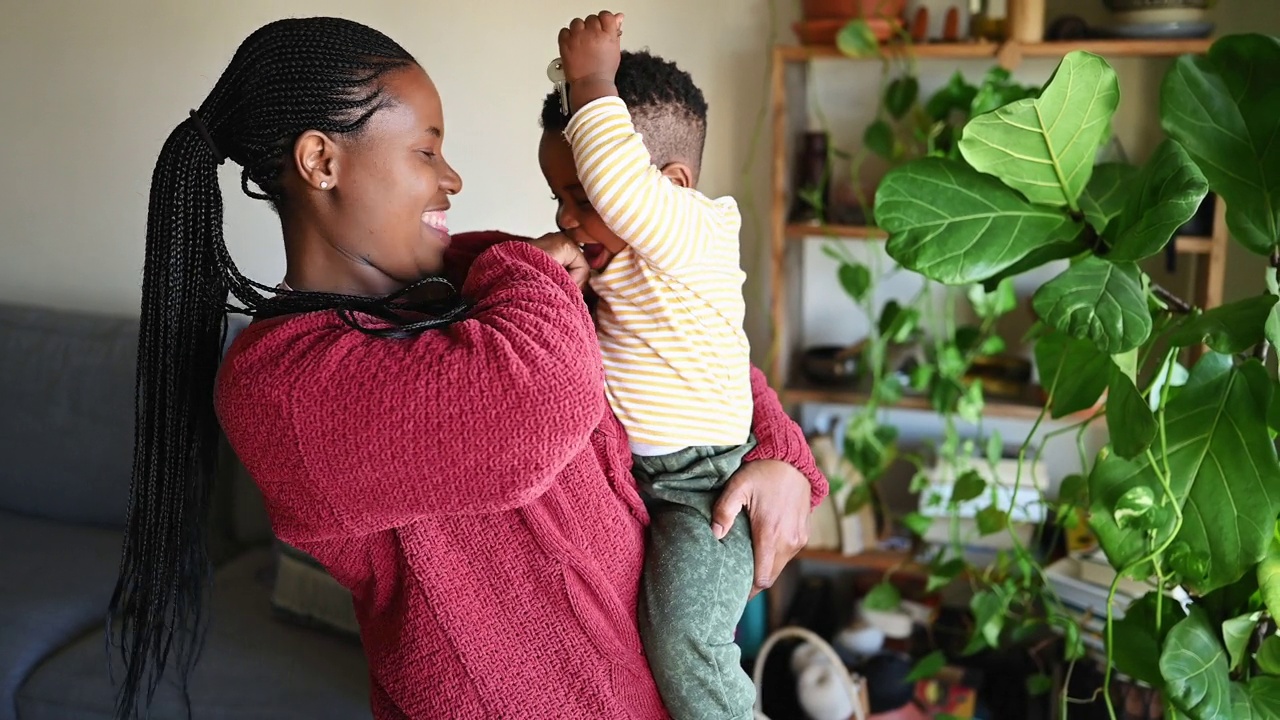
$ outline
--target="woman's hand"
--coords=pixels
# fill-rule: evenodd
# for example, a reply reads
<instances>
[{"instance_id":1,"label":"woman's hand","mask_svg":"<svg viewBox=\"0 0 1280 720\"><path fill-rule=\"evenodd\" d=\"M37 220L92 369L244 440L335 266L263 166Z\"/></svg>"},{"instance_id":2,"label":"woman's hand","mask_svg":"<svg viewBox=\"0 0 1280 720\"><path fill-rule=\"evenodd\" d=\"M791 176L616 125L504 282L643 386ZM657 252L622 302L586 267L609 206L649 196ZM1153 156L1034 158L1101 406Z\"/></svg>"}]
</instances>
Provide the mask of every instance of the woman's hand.
<instances>
[{"instance_id":1,"label":"woman's hand","mask_svg":"<svg viewBox=\"0 0 1280 720\"><path fill-rule=\"evenodd\" d=\"M590 268L580 247L571 241L562 233L556 232L547 234L529 242L547 253L568 272L573 280L580 288L585 287L589 279Z\"/></svg>"},{"instance_id":2,"label":"woman's hand","mask_svg":"<svg viewBox=\"0 0 1280 720\"><path fill-rule=\"evenodd\" d=\"M718 540L728 533L740 511L746 509L751 528L755 565L754 585L751 597L772 585L785 566L807 544L811 509L811 485L807 478L795 468L783 462L774 460L756 460L745 464L733 475L713 508L713 531Z\"/></svg>"}]
</instances>

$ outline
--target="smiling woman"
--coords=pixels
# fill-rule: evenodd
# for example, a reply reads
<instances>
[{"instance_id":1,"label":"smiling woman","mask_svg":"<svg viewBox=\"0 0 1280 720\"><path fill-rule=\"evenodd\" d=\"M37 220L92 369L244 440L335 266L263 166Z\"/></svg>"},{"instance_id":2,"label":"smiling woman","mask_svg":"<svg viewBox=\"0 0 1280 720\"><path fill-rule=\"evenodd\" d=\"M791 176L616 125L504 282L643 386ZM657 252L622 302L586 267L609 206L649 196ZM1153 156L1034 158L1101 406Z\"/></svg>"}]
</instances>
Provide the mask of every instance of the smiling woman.
<instances>
[{"instance_id":1,"label":"smiling woman","mask_svg":"<svg viewBox=\"0 0 1280 720\"><path fill-rule=\"evenodd\" d=\"M626 433L608 408L596 332L575 276L586 273L582 252L567 240L527 241L507 235L450 238L445 215L462 182L443 157L444 121L439 94L425 71L398 44L369 27L330 17L271 22L245 40L204 104L170 134L155 166L149 207L139 363L135 468L120 578L110 607L126 666L117 714L122 719L148 703L170 658L177 662L179 684L186 688L199 649L208 567L204 531L218 424L262 491L277 538L315 557L352 595L372 681L372 708L378 720L409 717L661 718L665 714L635 627L647 512L636 491ZM720 499L720 523L747 508L766 587L803 543L807 512L827 491L801 434L758 372L752 373L753 431L759 442ZM224 244L217 167L226 158L242 166L245 192L271 202L279 215L288 265L284 285L256 283L239 273ZM256 316L218 362L228 294L237 311Z\"/></svg>"}]
</instances>

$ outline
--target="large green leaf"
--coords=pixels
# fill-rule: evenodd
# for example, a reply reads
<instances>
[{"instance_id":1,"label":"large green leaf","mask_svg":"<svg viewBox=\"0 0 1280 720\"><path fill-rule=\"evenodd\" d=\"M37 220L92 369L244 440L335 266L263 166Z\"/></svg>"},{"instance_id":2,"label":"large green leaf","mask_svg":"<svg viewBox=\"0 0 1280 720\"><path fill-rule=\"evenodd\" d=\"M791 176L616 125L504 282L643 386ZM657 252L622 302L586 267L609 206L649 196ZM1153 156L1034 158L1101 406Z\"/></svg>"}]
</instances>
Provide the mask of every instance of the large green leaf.
<instances>
[{"instance_id":1,"label":"large green leaf","mask_svg":"<svg viewBox=\"0 0 1280 720\"><path fill-rule=\"evenodd\" d=\"M1247 646L1258 623L1262 616L1260 611L1250 613L1226 620L1222 625L1222 632L1224 643L1229 655L1229 670L1234 671L1246 657Z\"/></svg>"},{"instance_id":2,"label":"large green leaf","mask_svg":"<svg viewBox=\"0 0 1280 720\"><path fill-rule=\"evenodd\" d=\"M1199 609L1193 609L1190 615L1174 626L1167 637L1160 657L1159 666L1166 683L1167 697L1174 706L1195 720L1218 720L1230 716L1231 694L1227 655L1213 627Z\"/></svg>"},{"instance_id":3,"label":"large green leaf","mask_svg":"<svg viewBox=\"0 0 1280 720\"><path fill-rule=\"evenodd\" d=\"M1077 209L1077 201L1090 179L1097 150L1109 133L1111 119L1118 105L1119 91L1114 71L1101 57L1087 52L1073 51L1065 56L1037 99L1020 100L987 114L975 117L965 126L959 148L964 158L977 170L994 175L1035 203Z\"/></svg>"},{"instance_id":4,"label":"large green leaf","mask_svg":"<svg viewBox=\"0 0 1280 720\"><path fill-rule=\"evenodd\" d=\"M1045 387L1050 397L1049 404L1051 417L1058 418L1092 407L1098 400L1108 385L1112 363L1110 357L1102 352L1090 341L1073 338L1060 332L1050 331L1041 337L1035 344L1035 356L1041 384Z\"/></svg>"},{"instance_id":5,"label":"large green leaf","mask_svg":"<svg viewBox=\"0 0 1280 720\"><path fill-rule=\"evenodd\" d=\"M1161 602L1158 591L1153 591L1130 604L1123 617L1113 623L1112 660L1121 672L1154 686L1164 683L1159 668L1160 649L1170 630L1183 616L1174 600L1165 596ZM1161 616L1157 624L1157 614Z\"/></svg>"},{"instance_id":6,"label":"large green leaf","mask_svg":"<svg viewBox=\"0 0 1280 720\"><path fill-rule=\"evenodd\" d=\"M1106 417L1113 450L1121 457L1131 459L1145 452L1155 437L1157 425L1153 412L1126 372L1117 366L1112 370L1106 407Z\"/></svg>"},{"instance_id":7,"label":"large green leaf","mask_svg":"<svg viewBox=\"0 0 1280 720\"><path fill-rule=\"evenodd\" d=\"M1272 390L1266 372L1256 360L1234 367L1228 357L1209 353L1195 367L1188 382L1170 402L1165 412L1170 487L1174 501L1182 508L1184 522L1170 550L1183 550L1182 563L1171 551L1171 560L1183 575L1182 582L1204 594L1237 580L1264 556L1280 506L1280 467L1264 421ZM1174 524L1173 513L1165 510L1166 494L1157 475L1144 456L1131 462L1112 454L1097 463L1090 477L1091 524L1112 564L1123 569L1147 554L1153 545L1167 540ZM1138 490L1156 500L1150 513L1137 522L1117 510L1136 497Z\"/></svg>"},{"instance_id":8,"label":"large green leaf","mask_svg":"<svg viewBox=\"0 0 1280 720\"><path fill-rule=\"evenodd\" d=\"M1258 585L1262 599L1268 611L1274 619L1280 616L1280 540L1276 539L1273 533L1264 556L1257 569Z\"/></svg>"},{"instance_id":9,"label":"large green leaf","mask_svg":"<svg viewBox=\"0 0 1280 720\"><path fill-rule=\"evenodd\" d=\"M1139 174L1139 168L1126 163L1105 163L1096 166L1089 182L1079 201L1080 209L1084 212L1086 219L1098 234L1102 235L1112 220L1124 210L1131 184Z\"/></svg>"},{"instance_id":10,"label":"large green leaf","mask_svg":"<svg viewBox=\"0 0 1280 720\"><path fill-rule=\"evenodd\" d=\"M1166 76L1161 91L1162 124L1167 133L1184 147L1207 176L1210 186L1226 202L1227 222L1231 235L1254 252L1268 256L1280 237L1280 116L1280 83L1273 81L1274 70L1280 66L1280 39L1256 34L1231 35L1216 41L1206 56L1183 55Z\"/></svg>"},{"instance_id":11,"label":"large green leaf","mask_svg":"<svg viewBox=\"0 0 1280 720\"><path fill-rule=\"evenodd\" d=\"M875 210L876 221L889 235L886 247L888 254L903 266L944 284L967 284L981 282L1044 248L1066 245L1081 234L1082 224L1055 210L1030 205L1024 199L992 177L980 173L960 162L936 158L925 158L902 165L888 173L877 188Z\"/></svg>"},{"instance_id":12,"label":"large green leaf","mask_svg":"<svg viewBox=\"0 0 1280 720\"><path fill-rule=\"evenodd\" d=\"M1170 342L1179 346L1187 346L1204 343L1216 352L1229 354L1243 352L1263 341L1268 316L1277 301L1277 296L1267 294L1256 296L1214 308L1186 321L1170 335Z\"/></svg>"},{"instance_id":13,"label":"large green leaf","mask_svg":"<svg viewBox=\"0 0 1280 720\"><path fill-rule=\"evenodd\" d=\"M1127 201L1114 226L1107 234L1112 243L1108 258L1113 261L1137 261L1155 254L1165 247L1176 231L1194 215L1208 191L1207 181L1197 165L1177 142L1166 139L1157 148L1132 187L1126 193Z\"/></svg>"},{"instance_id":14,"label":"large green leaf","mask_svg":"<svg viewBox=\"0 0 1280 720\"><path fill-rule=\"evenodd\" d=\"M1272 677L1253 677L1245 687L1245 693L1249 699L1254 720L1275 720L1280 717L1280 678Z\"/></svg>"},{"instance_id":15,"label":"large green leaf","mask_svg":"<svg viewBox=\"0 0 1280 720\"><path fill-rule=\"evenodd\" d=\"M1093 256L1072 265L1060 275L1040 287L1033 297L1033 307L1038 316L1049 324L1072 337L1089 339L1107 354L1121 353L1137 347L1150 335L1152 324L1139 269L1133 263L1113 263Z\"/></svg>"}]
</instances>

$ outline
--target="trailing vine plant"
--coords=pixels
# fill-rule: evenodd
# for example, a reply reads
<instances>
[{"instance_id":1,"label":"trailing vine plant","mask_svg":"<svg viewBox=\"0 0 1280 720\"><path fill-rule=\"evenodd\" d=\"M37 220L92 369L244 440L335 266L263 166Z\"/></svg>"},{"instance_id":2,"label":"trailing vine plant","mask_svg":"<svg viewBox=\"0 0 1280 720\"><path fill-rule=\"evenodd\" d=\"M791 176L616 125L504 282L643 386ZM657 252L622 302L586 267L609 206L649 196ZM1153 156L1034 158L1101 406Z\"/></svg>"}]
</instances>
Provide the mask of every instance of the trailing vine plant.
<instances>
[{"instance_id":1,"label":"trailing vine plant","mask_svg":"<svg viewBox=\"0 0 1280 720\"><path fill-rule=\"evenodd\" d=\"M1081 508L1115 570L1105 629L1107 683L1113 668L1160 689L1174 718L1280 718L1280 642L1273 619L1280 613L1280 468L1274 439L1280 426L1280 394L1266 360L1280 338L1280 84L1264 80L1280 63L1280 40L1260 35L1234 35L1218 40L1206 56L1181 56L1163 80L1159 113L1167 136L1143 167L1094 163L1120 99L1115 73L1100 56L1070 52L1039 93L972 118L961 130L956 156L911 160L889 172L876 190L875 219L888 234L887 253L899 264L945 286L981 285L995 293L1005 279L1053 261L1069 260L1067 269L1038 289L1031 301L1039 320L1034 353L1050 400L1036 424L1093 408L1104 395L1109 442L1080 476L1066 481L1058 499L1060 519ZM1211 189L1224 203L1233 240L1263 260L1267 293L1212 309L1197 308L1158 286L1138 264L1162 251ZM1065 633L1069 656L1080 656L1079 627L1061 608L1023 606L1052 601L1033 554L1014 551L1004 570L974 597L975 647L993 646L1042 622ZM1156 588L1115 619L1114 596L1121 576L1148 581ZM1208 349L1187 372L1181 361L1203 344ZM1185 606L1170 595L1179 587L1192 598ZM1029 445L1029 437L1019 453L1019 481ZM1112 717L1117 717L1110 693L1103 693ZM988 518L1008 526L1008 514Z\"/></svg>"}]
</instances>

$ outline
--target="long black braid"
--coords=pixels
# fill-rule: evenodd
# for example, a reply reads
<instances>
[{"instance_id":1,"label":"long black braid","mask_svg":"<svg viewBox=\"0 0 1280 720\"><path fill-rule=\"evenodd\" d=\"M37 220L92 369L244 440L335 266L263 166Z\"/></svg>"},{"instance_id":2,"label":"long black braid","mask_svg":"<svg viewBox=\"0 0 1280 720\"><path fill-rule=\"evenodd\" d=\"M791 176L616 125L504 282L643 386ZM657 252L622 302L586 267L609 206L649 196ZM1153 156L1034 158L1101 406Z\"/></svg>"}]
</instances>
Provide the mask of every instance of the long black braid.
<instances>
[{"instance_id":1,"label":"long black braid","mask_svg":"<svg viewBox=\"0 0 1280 720\"><path fill-rule=\"evenodd\" d=\"M391 296L371 299L337 294L280 291L245 278L231 259L223 237L223 204L216 170L225 157L242 166L242 190L279 208L286 203L280 174L298 136L309 129L336 134L357 133L386 102L378 81L384 74L417 62L408 52L385 35L357 23L334 17L279 20L257 30L243 42L204 103L168 135L154 169L149 200L137 373L134 468L120 571L109 609L109 640L123 652L124 675L116 710L117 718L130 718L149 707L171 653L175 654L184 697L206 626L203 610L211 578L206 529L218 434L212 394L229 310L259 317L326 310L337 311L347 323L371 334L401 338L457 320L467 308L445 280L433 277ZM405 294L425 283L439 283L448 297L428 303L406 303Z\"/></svg>"}]
</instances>

